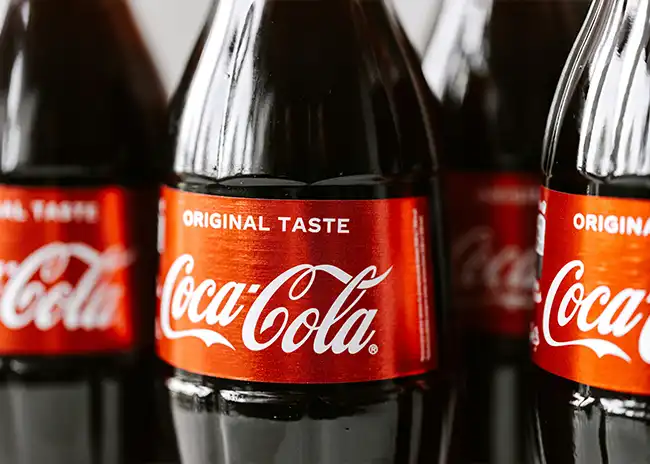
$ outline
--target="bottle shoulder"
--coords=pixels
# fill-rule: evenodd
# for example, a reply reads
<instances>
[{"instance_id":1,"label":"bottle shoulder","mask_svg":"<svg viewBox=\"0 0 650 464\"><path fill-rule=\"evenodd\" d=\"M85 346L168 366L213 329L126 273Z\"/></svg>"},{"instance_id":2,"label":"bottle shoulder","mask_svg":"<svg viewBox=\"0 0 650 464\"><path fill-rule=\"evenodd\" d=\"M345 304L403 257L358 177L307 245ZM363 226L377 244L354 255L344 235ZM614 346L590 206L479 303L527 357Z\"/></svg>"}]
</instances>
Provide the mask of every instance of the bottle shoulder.
<instances>
[{"instance_id":1,"label":"bottle shoulder","mask_svg":"<svg viewBox=\"0 0 650 464\"><path fill-rule=\"evenodd\" d=\"M297 182L312 183L339 177L366 176L388 177L417 172L429 174L435 170L436 142L433 132L432 109L426 102L428 88L402 34L380 2L363 2L353 9L344 1L282 2L248 0L239 2L225 2L217 8L204 33L172 105L171 132L176 174L204 176L213 179L258 176L290 179ZM227 15L231 20L219 23Z\"/></svg>"}]
</instances>

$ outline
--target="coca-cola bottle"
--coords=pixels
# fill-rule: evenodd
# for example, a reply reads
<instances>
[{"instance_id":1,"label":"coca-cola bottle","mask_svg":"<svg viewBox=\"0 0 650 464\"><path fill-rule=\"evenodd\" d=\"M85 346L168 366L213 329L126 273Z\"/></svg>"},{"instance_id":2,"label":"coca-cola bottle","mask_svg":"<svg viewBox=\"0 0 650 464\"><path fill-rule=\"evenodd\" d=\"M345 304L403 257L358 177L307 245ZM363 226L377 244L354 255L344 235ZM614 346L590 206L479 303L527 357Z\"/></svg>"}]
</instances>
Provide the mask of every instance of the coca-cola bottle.
<instances>
[{"instance_id":1,"label":"coca-cola bottle","mask_svg":"<svg viewBox=\"0 0 650 464\"><path fill-rule=\"evenodd\" d=\"M157 184L165 160L161 150L165 126L165 95L127 6L122 0L12 0L8 5L0 36L0 460L5 464L114 464L160 460L152 451L155 419L153 403L153 326L155 306Z\"/></svg>"},{"instance_id":2,"label":"coca-cola bottle","mask_svg":"<svg viewBox=\"0 0 650 464\"><path fill-rule=\"evenodd\" d=\"M446 414L446 382L440 371L444 357L439 335L442 330L444 251L441 242L434 139L422 92L428 91L419 67L392 10L381 0L222 0L215 1L172 106L174 168L163 188L160 210L161 238L160 305L157 324L158 354L171 365L167 381L182 464L311 464L432 463L445 458L443 418Z\"/></svg>"},{"instance_id":3,"label":"coca-cola bottle","mask_svg":"<svg viewBox=\"0 0 650 464\"><path fill-rule=\"evenodd\" d=\"M461 315L464 332L463 345L467 362L466 401L462 401L465 429L463 442L473 444L463 447L470 462L498 464L521 464L524 459L524 431L529 357L528 342L529 322L533 307L531 296L535 275L535 221L539 196L539 164L545 121L562 68L588 7L586 0L497 0L493 1L443 0L431 38L423 59L425 77L443 104L445 204L451 242L452 308Z\"/></svg>"},{"instance_id":4,"label":"coca-cola bottle","mask_svg":"<svg viewBox=\"0 0 650 464\"><path fill-rule=\"evenodd\" d=\"M650 1L596 0L592 6L564 70L549 117L544 146L543 170L545 175L537 222L538 279L535 295L535 321L531 333L532 357L536 366L533 409L535 429L534 451L536 462L559 464L626 464L650 462L650 321L650 241L650 160L648 122L650 115L650 83L647 51L650 44Z\"/></svg>"}]
</instances>

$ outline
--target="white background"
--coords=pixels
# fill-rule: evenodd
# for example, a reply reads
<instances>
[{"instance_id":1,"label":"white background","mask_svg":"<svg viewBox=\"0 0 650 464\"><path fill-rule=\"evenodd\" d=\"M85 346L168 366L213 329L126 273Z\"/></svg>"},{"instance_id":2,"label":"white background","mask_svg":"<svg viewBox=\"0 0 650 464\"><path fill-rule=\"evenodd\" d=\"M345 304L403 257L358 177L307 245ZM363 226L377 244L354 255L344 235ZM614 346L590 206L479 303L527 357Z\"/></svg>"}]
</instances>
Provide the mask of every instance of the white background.
<instances>
[{"instance_id":1,"label":"white background","mask_svg":"<svg viewBox=\"0 0 650 464\"><path fill-rule=\"evenodd\" d=\"M129 0L141 27L142 32L150 46L154 58L159 68L167 90L171 91L178 81L186 60L204 20L209 6L213 0ZM392 0L396 7L417 50L422 53L431 33L430 29L439 3L438 0ZM3 19L9 0L0 0L0 20Z\"/></svg>"}]
</instances>

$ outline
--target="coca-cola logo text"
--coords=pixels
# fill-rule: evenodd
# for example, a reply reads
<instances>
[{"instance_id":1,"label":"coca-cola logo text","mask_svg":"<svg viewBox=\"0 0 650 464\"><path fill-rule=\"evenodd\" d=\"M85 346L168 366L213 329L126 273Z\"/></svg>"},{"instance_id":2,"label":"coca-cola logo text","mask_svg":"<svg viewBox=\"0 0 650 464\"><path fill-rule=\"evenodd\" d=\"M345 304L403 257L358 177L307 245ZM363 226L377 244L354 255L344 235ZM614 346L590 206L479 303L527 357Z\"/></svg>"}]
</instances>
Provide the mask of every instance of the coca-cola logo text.
<instances>
[{"instance_id":1,"label":"coca-cola logo text","mask_svg":"<svg viewBox=\"0 0 650 464\"><path fill-rule=\"evenodd\" d=\"M335 354L347 353L356 354L368 346L375 335L373 323L379 308L366 309L358 307L366 292L384 282L392 271L392 267L379 276L377 267L369 266L354 277L336 266L301 264L284 271L263 288L259 283L230 281L218 287L216 280L209 278L197 283L192 273L196 261L191 254L183 254L174 261L165 278L161 294L160 324L163 335L169 339L194 338L201 340L206 346L223 345L235 351L234 341L219 332L218 327L226 327L238 318L243 318L241 340L246 348L252 351L262 351L279 342L284 353L292 353L308 343L315 354L323 354L329 351ZM310 290L316 281L323 275L330 275L343 284L341 289L328 308L293 308L281 306L269 308L271 299L280 293L285 285L291 284L286 295L286 301L300 305L300 301ZM204 323L212 328L172 329L171 320L180 321L184 319L193 324ZM257 295L247 310L240 300L243 294ZM260 335L273 328L275 332L271 334L267 333L265 341L260 341ZM209 301L207 305L202 302L206 296Z\"/></svg>"},{"instance_id":2,"label":"coca-cola logo text","mask_svg":"<svg viewBox=\"0 0 650 464\"><path fill-rule=\"evenodd\" d=\"M60 323L68 331L84 330L85 331L111 329L116 313L123 301L125 289L121 283L114 282L112 278L115 273L128 267L134 259L133 254L120 247L113 247L101 252L83 243L72 243L52 242L38 249L21 262L5 267L11 270L8 279L2 288L2 294L0 298L0 323L10 330L19 330L32 325L42 331L48 331ZM68 271L73 262L87 268L75 284L66 280Z\"/></svg>"},{"instance_id":3,"label":"coca-cola logo text","mask_svg":"<svg viewBox=\"0 0 650 464\"><path fill-rule=\"evenodd\" d=\"M500 299L499 303L508 309L527 309L531 307L530 294L535 281L535 269L536 255L533 247L525 249L517 245L505 245L499 248L495 247L495 233L490 227L475 227L462 236L455 242L453 250L453 261L455 268L455 284L463 290L481 289L485 288L490 290L492 294Z\"/></svg>"},{"instance_id":4,"label":"coca-cola logo text","mask_svg":"<svg viewBox=\"0 0 650 464\"><path fill-rule=\"evenodd\" d=\"M627 335L644 320L638 342L638 352L643 362L650 363L650 326L648 314L639 307L650 302L650 295L646 289L625 288L615 294L608 285L599 285L588 293L581 281L585 273L584 261L574 260L564 265L558 272L551 283L544 303L542 329L544 339L547 344L554 347L571 346L582 346L590 349L600 358L610 355L623 359L630 364L632 361L630 354L613 341L604 338L608 336L619 339ZM556 323L562 328L572 324L586 337L567 340L556 340L551 330L551 319L555 311L557 318ZM571 284L564 294L558 295L559 289L569 283Z\"/></svg>"}]
</instances>

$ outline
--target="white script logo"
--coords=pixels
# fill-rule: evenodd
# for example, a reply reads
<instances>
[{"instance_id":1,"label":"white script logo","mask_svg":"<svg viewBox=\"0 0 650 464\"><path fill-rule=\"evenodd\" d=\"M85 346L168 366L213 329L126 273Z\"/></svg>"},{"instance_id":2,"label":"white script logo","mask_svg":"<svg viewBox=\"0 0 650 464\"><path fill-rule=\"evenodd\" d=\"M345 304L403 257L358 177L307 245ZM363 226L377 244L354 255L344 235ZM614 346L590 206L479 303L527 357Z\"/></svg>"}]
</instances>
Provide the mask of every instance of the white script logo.
<instances>
[{"instance_id":1,"label":"white script logo","mask_svg":"<svg viewBox=\"0 0 650 464\"><path fill-rule=\"evenodd\" d=\"M458 285L465 290L470 290L476 288L487 288L498 299L497 303L508 309L530 309L532 304L530 296L535 280L535 269L536 255L533 248L522 250L518 245L508 245L496 250L494 245L495 233L488 227L478 227L471 230L455 242L453 253Z\"/></svg>"},{"instance_id":2,"label":"white script logo","mask_svg":"<svg viewBox=\"0 0 650 464\"><path fill-rule=\"evenodd\" d=\"M335 354L348 353L355 354L364 349L370 342L375 334L371 327L378 310L355 308L368 290L382 283L392 271L392 267L379 277L376 266L369 266L355 277L332 265L298 265L287 270L278 276L260 291L261 285L236 282L227 282L218 289L215 280L207 279L197 283L191 274L195 263L193 255L185 254L176 259L170 268L163 285L161 297L161 328L165 338L174 339L192 337L202 340L208 347L218 344L234 349L232 342L216 330L200 328L177 331L171 328L171 319L178 321L185 317L192 323L204 322L208 325L226 327L239 317L245 307L238 302L244 292L257 295L246 314L242 323L241 336L244 346L251 351L263 351L281 339L281 348L286 353L294 352L310 340L315 353L322 354L330 350ZM318 276L326 273L345 285L324 314L317 308L306 309L291 319L289 309L282 307L273 308L263 318L270 300L277 294L283 285L293 282L288 291L288 301L298 301L308 293ZM274 326L278 321L281 327L266 342L260 342L256 337ZM210 297L210 302L203 308L199 307L204 296ZM332 329L334 325L342 322L337 329ZM306 328L307 333L298 338L298 333L304 333Z\"/></svg>"},{"instance_id":3,"label":"white script logo","mask_svg":"<svg viewBox=\"0 0 650 464\"><path fill-rule=\"evenodd\" d=\"M639 309L640 303L650 303L650 297L646 289L625 288L614 294L608 286L600 285L587 294L581 280L585 271L585 264L580 260L573 260L562 267L552 281L544 303L543 318L543 337L547 344L554 347L569 346L581 346L591 349L600 357L611 355L631 363L631 356L616 344L601 337L609 335L618 338L626 336L645 318L638 342L638 352L643 361L650 364L650 325L648 316ZM551 316L556 300L560 300L557 306L557 322L560 327L564 327L571 323L576 325L579 331L586 334L596 330L599 336L562 341L554 340L550 327ZM559 289L565 280L571 279L570 275L573 271L574 282L563 295L557 295ZM595 303L604 308L597 316L592 310Z\"/></svg>"},{"instance_id":4,"label":"white script logo","mask_svg":"<svg viewBox=\"0 0 650 464\"><path fill-rule=\"evenodd\" d=\"M0 299L0 323L9 329L18 330L32 324L40 330L46 331L61 323L68 331L83 330L105 330L111 327L118 309L124 297L125 287L110 281L116 272L129 266L133 260L133 255L119 247L110 248L102 253L83 243L69 243L53 242L35 251L13 269L2 291ZM87 267L75 285L62 279L72 260L77 260Z\"/></svg>"}]
</instances>

